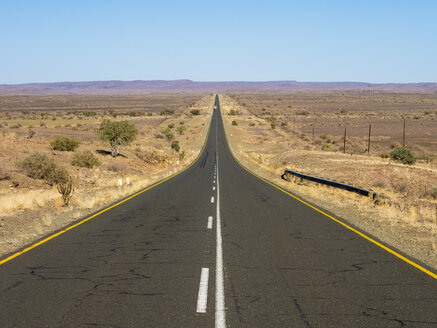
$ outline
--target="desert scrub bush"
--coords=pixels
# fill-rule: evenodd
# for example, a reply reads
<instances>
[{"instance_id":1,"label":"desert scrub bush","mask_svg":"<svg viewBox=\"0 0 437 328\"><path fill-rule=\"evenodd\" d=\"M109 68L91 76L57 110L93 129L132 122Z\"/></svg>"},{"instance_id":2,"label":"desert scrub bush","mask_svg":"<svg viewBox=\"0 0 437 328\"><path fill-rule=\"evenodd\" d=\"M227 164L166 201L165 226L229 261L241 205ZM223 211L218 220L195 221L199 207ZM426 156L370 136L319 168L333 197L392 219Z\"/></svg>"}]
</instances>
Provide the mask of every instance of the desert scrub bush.
<instances>
[{"instance_id":1,"label":"desert scrub bush","mask_svg":"<svg viewBox=\"0 0 437 328\"><path fill-rule=\"evenodd\" d=\"M131 111L127 112L127 115L131 117L134 117L141 116L141 113L137 111Z\"/></svg>"},{"instance_id":2,"label":"desert scrub bush","mask_svg":"<svg viewBox=\"0 0 437 328\"><path fill-rule=\"evenodd\" d=\"M189 112L193 115L200 115L200 110L198 109L193 109Z\"/></svg>"},{"instance_id":3,"label":"desert scrub bush","mask_svg":"<svg viewBox=\"0 0 437 328\"><path fill-rule=\"evenodd\" d=\"M165 135L169 133L171 133L171 129L170 128L166 128L162 130L161 129L161 133Z\"/></svg>"},{"instance_id":4,"label":"desert scrub bush","mask_svg":"<svg viewBox=\"0 0 437 328\"><path fill-rule=\"evenodd\" d=\"M170 123L172 124L168 124L168 128L173 129L175 125L173 124L175 123Z\"/></svg>"},{"instance_id":5,"label":"desert scrub bush","mask_svg":"<svg viewBox=\"0 0 437 328\"><path fill-rule=\"evenodd\" d=\"M281 126L286 126L289 124L286 122L281 122Z\"/></svg>"},{"instance_id":6,"label":"desert scrub bush","mask_svg":"<svg viewBox=\"0 0 437 328\"><path fill-rule=\"evenodd\" d=\"M179 159L182 161L185 157L185 151L183 151L179 153Z\"/></svg>"},{"instance_id":7,"label":"desert scrub bush","mask_svg":"<svg viewBox=\"0 0 437 328\"><path fill-rule=\"evenodd\" d=\"M17 162L17 166L25 172L28 177L35 179L49 179L53 176L53 172L56 170L56 165L53 159L49 158L47 154L41 152L35 151L21 160Z\"/></svg>"},{"instance_id":8,"label":"desert scrub bush","mask_svg":"<svg viewBox=\"0 0 437 328\"><path fill-rule=\"evenodd\" d=\"M116 157L118 154L121 146L129 144L134 141L138 133L138 130L135 125L127 121L111 121L105 118L101 123L100 128L96 130L96 132L102 141L105 141L109 143L111 147L111 153L112 157Z\"/></svg>"},{"instance_id":9,"label":"desert scrub bush","mask_svg":"<svg viewBox=\"0 0 437 328\"><path fill-rule=\"evenodd\" d=\"M232 125L238 125L237 121L233 120L232 123Z\"/></svg>"},{"instance_id":10,"label":"desert scrub bush","mask_svg":"<svg viewBox=\"0 0 437 328\"><path fill-rule=\"evenodd\" d=\"M21 127L23 126L19 123L12 125L8 128L12 129L16 129Z\"/></svg>"},{"instance_id":11,"label":"desert scrub bush","mask_svg":"<svg viewBox=\"0 0 437 328\"><path fill-rule=\"evenodd\" d=\"M255 127L255 123L253 122L252 122L248 124L250 125L249 126L253 127L254 125Z\"/></svg>"},{"instance_id":12,"label":"desert scrub bush","mask_svg":"<svg viewBox=\"0 0 437 328\"><path fill-rule=\"evenodd\" d=\"M275 129L276 127L276 125L273 121L271 124L271 129Z\"/></svg>"},{"instance_id":13,"label":"desert scrub bush","mask_svg":"<svg viewBox=\"0 0 437 328\"><path fill-rule=\"evenodd\" d=\"M157 151L149 151L143 152L139 150L137 152L136 150L136 155L145 162L153 165L167 162L168 158L167 155L158 153Z\"/></svg>"},{"instance_id":14,"label":"desert scrub bush","mask_svg":"<svg viewBox=\"0 0 437 328\"><path fill-rule=\"evenodd\" d=\"M8 168L3 164L1 164L0 167L0 180L6 180L10 178L10 172Z\"/></svg>"},{"instance_id":15,"label":"desert scrub bush","mask_svg":"<svg viewBox=\"0 0 437 328\"><path fill-rule=\"evenodd\" d=\"M91 168L97 167L101 164L97 157L95 155L91 150L80 150L82 151L75 152L73 155L71 163L74 166L76 166L88 168L93 169Z\"/></svg>"},{"instance_id":16,"label":"desert scrub bush","mask_svg":"<svg viewBox=\"0 0 437 328\"><path fill-rule=\"evenodd\" d=\"M378 156L382 158L389 158L390 156L390 155L386 153L382 153Z\"/></svg>"},{"instance_id":17,"label":"desert scrub bush","mask_svg":"<svg viewBox=\"0 0 437 328\"><path fill-rule=\"evenodd\" d=\"M237 115L237 111L233 109L231 109L229 113L231 115Z\"/></svg>"},{"instance_id":18,"label":"desert scrub bush","mask_svg":"<svg viewBox=\"0 0 437 328\"><path fill-rule=\"evenodd\" d=\"M169 139L169 141L173 140L174 137L172 132L170 128L166 128L160 131L162 132L160 133L164 134L168 141Z\"/></svg>"},{"instance_id":19,"label":"desert scrub bush","mask_svg":"<svg viewBox=\"0 0 437 328\"><path fill-rule=\"evenodd\" d=\"M60 193L63 201L63 206L68 206L70 200L73 194L74 189L73 188L73 180L70 174L66 169L62 167L58 167L55 173L58 193L59 192Z\"/></svg>"},{"instance_id":20,"label":"desert scrub bush","mask_svg":"<svg viewBox=\"0 0 437 328\"><path fill-rule=\"evenodd\" d=\"M173 142L172 140L171 147L171 148L177 152L181 151L180 150L180 148L179 141L175 140Z\"/></svg>"},{"instance_id":21,"label":"desert scrub bush","mask_svg":"<svg viewBox=\"0 0 437 328\"><path fill-rule=\"evenodd\" d=\"M128 166L125 162L121 161L112 161L106 165L107 170L114 172L123 172L127 170Z\"/></svg>"},{"instance_id":22,"label":"desert scrub bush","mask_svg":"<svg viewBox=\"0 0 437 328\"><path fill-rule=\"evenodd\" d=\"M29 139L32 139L36 133L31 127L29 127L27 137L25 138Z\"/></svg>"},{"instance_id":23,"label":"desert scrub bush","mask_svg":"<svg viewBox=\"0 0 437 328\"><path fill-rule=\"evenodd\" d=\"M53 150L64 151L74 151L79 147L80 143L78 139L70 137L64 136L58 136L50 142L51 147Z\"/></svg>"},{"instance_id":24,"label":"desert scrub bush","mask_svg":"<svg viewBox=\"0 0 437 328\"><path fill-rule=\"evenodd\" d=\"M433 199L437 199L437 185L434 185L431 190L431 196Z\"/></svg>"},{"instance_id":25,"label":"desert scrub bush","mask_svg":"<svg viewBox=\"0 0 437 328\"><path fill-rule=\"evenodd\" d=\"M172 110L165 109L161 111L160 114L162 116L170 116L174 114L174 111Z\"/></svg>"},{"instance_id":26,"label":"desert scrub bush","mask_svg":"<svg viewBox=\"0 0 437 328\"><path fill-rule=\"evenodd\" d=\"M87 117L96 116L97 114L97 112L93 111L85 111L84 110L83 115Z\"/></svg>"},{"instance_id":27,"label":"desert scrub bush","mask_svg":"<svg viewBox=\"0 0 437 328\"><path fill-rule=\"evenodd\" d=\"M183 134L184 131L186 131L186 127L184 126L180 126L176 129L179 134Z\"/></svg>"},{"instance_id":28,"label":"desert scrub bush","mask_svg":"<svg viewBox=\"0 0 437 328\"><path fill-rule=\"evenodd\" d=\"M403 164L412 165L416 162L416 158L414 154L407 148L399 147L395 149L390 153L390 158L396 161L403 163Z\"/></svg>"},{"instance_id":29,"label":"desert scrub bush","mask_svg":"<svg viewBox=\"0 0 437 328\"><path fill-rule=\"evenodd\" d=\"M41 152L35 151L21 160L17 162L17 166L25 172L28 177L35 179L44 179L51 185L65 181L69 175L65 168L59 167L56 164L53 159L49 158L47 154Z\"/></svg>"}]
</instances>

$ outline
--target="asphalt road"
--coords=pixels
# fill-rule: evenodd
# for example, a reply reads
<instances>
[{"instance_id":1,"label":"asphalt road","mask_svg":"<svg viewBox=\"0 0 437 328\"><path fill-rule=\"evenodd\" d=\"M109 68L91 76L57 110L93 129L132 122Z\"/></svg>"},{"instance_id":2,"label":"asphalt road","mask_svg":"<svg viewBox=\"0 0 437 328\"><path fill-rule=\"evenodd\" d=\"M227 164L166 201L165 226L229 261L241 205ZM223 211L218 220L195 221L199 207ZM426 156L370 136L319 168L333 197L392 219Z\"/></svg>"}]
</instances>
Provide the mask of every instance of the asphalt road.
<instances>
[{"instance_id":1,"label":"asphalt road","mask_svg":"<svg viewBox=\"0 0 437 328\"><path fill-rule=\"evenodd\" d=\"M7 262L0 266L0 327L304 327L437 327L437 280L323 215L255 177L237 163L227 147L217 99L208 140L201 156L188 170L73 229Z\"/></svg>"}]
</instances>

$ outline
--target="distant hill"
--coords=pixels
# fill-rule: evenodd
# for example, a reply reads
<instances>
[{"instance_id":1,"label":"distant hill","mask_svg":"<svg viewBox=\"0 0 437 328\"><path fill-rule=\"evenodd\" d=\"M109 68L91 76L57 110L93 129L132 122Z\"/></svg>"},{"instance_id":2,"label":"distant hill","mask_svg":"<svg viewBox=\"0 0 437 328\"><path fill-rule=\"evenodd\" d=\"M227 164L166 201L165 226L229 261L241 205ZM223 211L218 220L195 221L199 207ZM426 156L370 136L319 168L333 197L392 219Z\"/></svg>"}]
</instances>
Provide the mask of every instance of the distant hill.
<instances>
[{"instance_id":1,"label":"distant hill","mask_svg":"<svg viewBox=\"0 0 437 328\"><path fill-rule=\"evenodd\" d=\"M379 84L374 84L358 82L308 82L286 81L250 82L197 82L189 80L153 80L145 81L141 80L133 81L115 81L68 82L42 83L14 84L0 84L0 94L115 94L163 93L176 92L218 92L244 90L378 90L404 92L418 92L437 93L437 83Z\"/></svg>"}]
</instances>

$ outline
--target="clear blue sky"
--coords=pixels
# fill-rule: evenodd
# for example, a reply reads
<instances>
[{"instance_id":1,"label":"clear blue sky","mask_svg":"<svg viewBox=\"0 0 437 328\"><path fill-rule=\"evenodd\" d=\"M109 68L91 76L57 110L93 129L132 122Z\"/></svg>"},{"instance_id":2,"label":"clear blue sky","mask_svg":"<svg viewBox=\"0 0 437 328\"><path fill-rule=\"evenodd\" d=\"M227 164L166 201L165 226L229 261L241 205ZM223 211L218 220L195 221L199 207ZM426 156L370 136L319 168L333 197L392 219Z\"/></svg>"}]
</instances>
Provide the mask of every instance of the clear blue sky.
<instances>
[{"instance_id":1,"label":"clear blue sky","mask_svg":"<svg viewBox=\"0 0 437 328\"><path fill-rule=\"evenodd\" d=\"M190 79L198 81L229 81L242 80L255 81L278 80L321 81L408 82L437 81L437 1L409 0L349 1L273 0L268 1L222 0L218 1L120 0L51 0L0 0L0 83L108 80Z\"/></svg>"}]
</instances>

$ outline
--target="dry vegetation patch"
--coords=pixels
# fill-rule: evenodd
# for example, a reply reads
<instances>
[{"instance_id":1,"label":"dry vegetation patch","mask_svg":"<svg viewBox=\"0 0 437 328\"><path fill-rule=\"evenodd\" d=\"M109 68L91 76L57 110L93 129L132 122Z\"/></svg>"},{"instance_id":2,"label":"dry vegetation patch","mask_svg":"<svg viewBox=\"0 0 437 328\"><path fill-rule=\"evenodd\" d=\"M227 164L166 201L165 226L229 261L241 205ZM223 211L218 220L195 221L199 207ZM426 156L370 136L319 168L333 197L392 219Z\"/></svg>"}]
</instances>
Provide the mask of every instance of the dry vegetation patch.
<instances>
[{"instance_id":1,"label":"dry vegetation patch","mask_svg":"<svg viewBox=\"0 0 437 328\"><path fill-rule=\"evenodd\" d=\"M213 95L174 95L72 96L0 96L0 255L8 253L101 207L180 170L190 163L198 154L206 136L214 100ZM68 170L72 183L71 198L67 207L60 194L68 191L69 178L62 186L42 176L30 176L19 163L36 150L51 163ZM138 129L134 141L122 145L116 158L111 157L111 146L100 139L96 132L104 119L115 121L127 121ZM174 132L172 140L161 138L161 130L170 126ZM178 141L179 152L171 148L171 141ZM183 132L175 129L179 126L184 126ZM197 110L199 115L192 115L191 110ZM21 125L11 129L11 125Z\"/></svg>"},{"instance_id":2,"label":"dry vegetation patch","mask_svg":"<svg viewBox=\"0 0 437 328\"><path fill-rule=\"evenodd\" d=\"M437 95L366 93L297 93L234 94L221 96L221 105L228 137L234 153L244 164L257 173L325 208L406 253L437 269L437 196L437 164L434 159L437 152L436 144L437 126ZM343 191L299 180L284 182L280 177L285 168L354 185L389 195L392 200L377 204L371 199ZM344 141L341 132L344 128L344 122L354 117L358 125L366 126L375 118L367 112L383 113L384 117L379 128L373 130L372 143L369 155L367 149L368 136L361 135L350 126L352 136L346 138L346 152L344 153ZM419 160L413 165L405 165L379 155L383 152L389 153L402 143L403 117L407 117L406 146L415 152ZM313 131L310 122L316 122L323 128ZM348 119L344 121L345 109L350 113ZM393 132L395 125L402 132ZM418 119L413 116L422 113Z\"/></svg>"}]
</instances>

